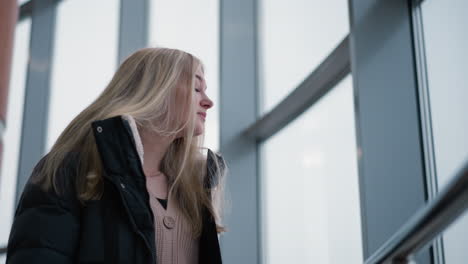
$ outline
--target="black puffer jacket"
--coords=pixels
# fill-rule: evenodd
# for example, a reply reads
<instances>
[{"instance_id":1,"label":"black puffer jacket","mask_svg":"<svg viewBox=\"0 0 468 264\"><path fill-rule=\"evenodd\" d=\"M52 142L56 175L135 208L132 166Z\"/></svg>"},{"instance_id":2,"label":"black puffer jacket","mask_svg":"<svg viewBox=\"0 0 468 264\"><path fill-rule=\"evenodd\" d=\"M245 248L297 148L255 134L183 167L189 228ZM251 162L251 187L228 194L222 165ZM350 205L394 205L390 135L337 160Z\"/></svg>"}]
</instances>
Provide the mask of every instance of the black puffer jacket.
<instances>
[{"instance_id":1,"label":"black puffer jacket","mask_svg":"<svg viewBox=\"0 0 468 264\"><path fill-rule=\"evenodd\" d=\"M70 154L59 171L58 184L65 192L59 195L53 191L45 192L30 180L36 176L47 156L39 162L23 192L15 216L8 244L7 263L11 264L24 263L114 263L156 264L155 232L152 213L146 188L145 178L128 123L119 116L105 120L93 122L93 127L98 148L104 167L104 190L102 199L88 202L84 206L77 200L74 185L73 166L76 166L76 154ZM203 227L199 246L199 263L221 264L221 256L215 224L210 213L205 209L203 220ZM206 185L209 189L215 181L213 170L213 158L221 158L209 150L207 159L208 175Z\"/></svg>"}]
</instances>

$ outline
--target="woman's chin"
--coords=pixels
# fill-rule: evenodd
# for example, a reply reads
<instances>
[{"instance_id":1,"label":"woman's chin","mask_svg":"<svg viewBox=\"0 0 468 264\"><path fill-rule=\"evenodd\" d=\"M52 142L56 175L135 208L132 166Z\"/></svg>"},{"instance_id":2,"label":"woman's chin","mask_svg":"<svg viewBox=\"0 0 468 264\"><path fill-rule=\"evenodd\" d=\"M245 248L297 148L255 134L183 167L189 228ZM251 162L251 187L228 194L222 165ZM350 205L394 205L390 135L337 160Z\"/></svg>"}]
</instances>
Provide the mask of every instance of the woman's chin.
<instances>
[{"instance_id":1,"label":"woman's chin","mask_svg":"<svg viewBox=\"0 0 468 264\"><path fill-rule=\"evenodd\" d=\"M199 136L203 134L204 132L204 127L202 126L197 126L196 128L195 126L194 132L194 136Z\"/></svg>"}]
</instances>

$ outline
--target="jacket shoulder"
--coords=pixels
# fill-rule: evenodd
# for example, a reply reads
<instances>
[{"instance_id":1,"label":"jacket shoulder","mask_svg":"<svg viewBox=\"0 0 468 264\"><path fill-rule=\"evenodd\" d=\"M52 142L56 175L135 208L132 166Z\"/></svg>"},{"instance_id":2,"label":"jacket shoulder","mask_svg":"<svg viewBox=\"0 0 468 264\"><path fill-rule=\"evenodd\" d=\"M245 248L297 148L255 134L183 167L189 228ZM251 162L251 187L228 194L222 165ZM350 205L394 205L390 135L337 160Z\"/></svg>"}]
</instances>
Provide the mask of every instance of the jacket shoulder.
<instances>
[{"instance_id":1,"label":"jacket shoulder","mask_svg":"<svg viewBox=\"0 0 468 264\"><path fill-rule=\"evenodd\" d=\"M45 202L47 203L52 202L56 203L60 202L61 204L68 207L70 203L74 203L78 202L76 191L76 170L78 162L78 153L70 152L65 157L58 168L55 176L55 180L54 184L56 188L51 187L45 187L45 176L43 170L48 158L48 155L44 156L37 164L34 168L23 190L18 206L17 215L21 209L28 208Z\"/></svg>"},{"instance_id":2,"label":"jacket shoulder","mask_svg":"<svg viewBox=\"0 0 468 264\"><path fill-rule=\"evenodd\" d=\"M22 193L15 215L9 238L7 256L7 263L72 263L79 237L79 224L80 204L76 197L74 189L74 181L72 173L73 168L66 168L71 160L67 160L70 156L62 162L64 167L60 167L57 174L57 186L63 190L59 195L53 188L44 188L40 183L41 175L44 164L47 160L47 155L37 163Z\"/></svg>"}]
</instances>

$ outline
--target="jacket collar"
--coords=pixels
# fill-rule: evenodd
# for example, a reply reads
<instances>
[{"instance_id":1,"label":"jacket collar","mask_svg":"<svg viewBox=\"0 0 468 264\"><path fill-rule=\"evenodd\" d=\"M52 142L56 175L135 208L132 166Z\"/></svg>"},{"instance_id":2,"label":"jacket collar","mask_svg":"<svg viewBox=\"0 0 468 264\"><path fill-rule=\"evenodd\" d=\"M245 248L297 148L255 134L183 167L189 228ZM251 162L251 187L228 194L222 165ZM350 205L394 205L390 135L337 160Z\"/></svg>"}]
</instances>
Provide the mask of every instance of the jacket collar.
<instances>
[{"instance_id":1,"label":"jacket collar","mask_svg":"<svg viewBox=\"0 0 468 264\"><path fill-rule=\"evenodd\" d=\"M98 151L99 152L104 169L104 176L114 182L119 181L134 184L138 189L142 190L146 189L145 184L144 173L142 168L142 164L132 132L131 128L128 122L120 116L92 122L92 126Z\"/></svg>"}]
</instances>

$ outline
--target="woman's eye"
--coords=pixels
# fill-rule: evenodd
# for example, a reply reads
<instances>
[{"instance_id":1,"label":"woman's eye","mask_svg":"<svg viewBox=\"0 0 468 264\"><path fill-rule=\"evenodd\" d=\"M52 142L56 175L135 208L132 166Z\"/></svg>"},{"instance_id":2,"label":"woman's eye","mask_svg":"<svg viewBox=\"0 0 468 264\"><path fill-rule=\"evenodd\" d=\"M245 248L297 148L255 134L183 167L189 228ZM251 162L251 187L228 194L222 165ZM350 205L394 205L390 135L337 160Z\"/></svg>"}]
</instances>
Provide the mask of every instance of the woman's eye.
<instances>
[{"instance_id":1,"label":"woman's eye","mask_svg":"<svg viewBox=\"0 0 468 264\"><path fill-rule=\"evenodd\" d=\"M196 88L195 89L196 92L200 92L200 89Z\"/></svg>"}]
</instances>

